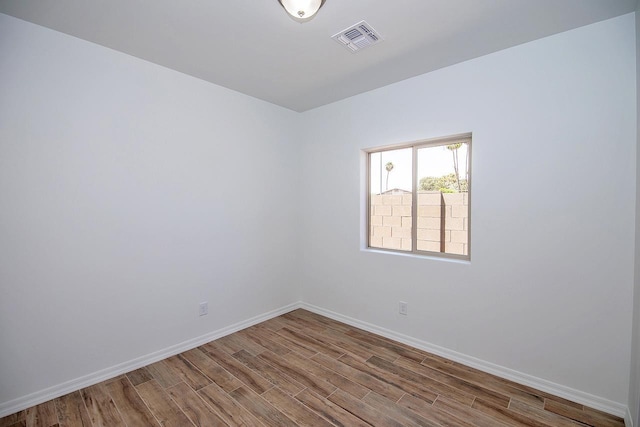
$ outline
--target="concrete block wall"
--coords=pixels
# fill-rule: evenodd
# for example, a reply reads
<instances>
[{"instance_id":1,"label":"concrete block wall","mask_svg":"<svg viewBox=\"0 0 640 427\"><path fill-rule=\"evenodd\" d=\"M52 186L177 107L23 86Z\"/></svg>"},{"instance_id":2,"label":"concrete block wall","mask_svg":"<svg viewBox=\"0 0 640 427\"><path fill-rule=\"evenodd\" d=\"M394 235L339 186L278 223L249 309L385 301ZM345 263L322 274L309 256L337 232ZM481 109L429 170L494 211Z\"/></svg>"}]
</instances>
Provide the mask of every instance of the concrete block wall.
<instances>
[{"instance_id":1,"label":"concrete block wall","mask_svg":"<svg viewBox=\"0 0 640 427\"><path fill-rule=\"evenodd\" d=\"M468 254L469 207L468 202L468 193L447 193L423 191L419 191L417 207L417 250L441 252L464 255ZM412 194L382 194L371 196L370 239L370 246L380 248L402 250L412 250L411 231L412 223L411 214Z\"/></svg>"},{"instance_id":2,"label":"concrete block wall","mask_svg":"<svg viewBox=\"0 0 640 427\"><path fill-rule=\"evenodd\" d=\"M370 245L373 247L402 250L411 250L411 228L412 224L411 217L412 194L384 194L382 195L372 195L371 202L370 233Z\"/></svg>"}]
</instances>

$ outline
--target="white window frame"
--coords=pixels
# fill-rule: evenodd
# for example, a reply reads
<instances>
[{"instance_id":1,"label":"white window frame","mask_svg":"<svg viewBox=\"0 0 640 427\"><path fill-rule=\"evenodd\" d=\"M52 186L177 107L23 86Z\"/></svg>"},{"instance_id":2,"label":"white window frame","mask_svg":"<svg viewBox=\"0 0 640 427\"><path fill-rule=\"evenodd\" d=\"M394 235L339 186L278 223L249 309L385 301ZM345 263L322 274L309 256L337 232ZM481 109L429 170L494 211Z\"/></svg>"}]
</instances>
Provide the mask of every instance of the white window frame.
<instances>
[{"instance_id":1,"label":"white window frame","mask_svg":"<svg viewBox=\"0 0 640 427\"><path fill-rule=\"evenodd\" d=\"M378 251L414 255L426 256L469 261L471 260L471 244L472 180L472 133L466 133L455 135L428 139L380 147L365 149L366 159L366 241L366 248L371 250ZM465 255L442 252L417 250L417 223L418 217L417 213L418 201L417 150L421 148L450 145L459 142L468 143L468 188L467 195L468 199L467 238L467 254ZM371 189L371 154L406 148L412 148L412 198L411 213L412 217L411 238L412 247L411 251L407 250L383 248L371 245L371 200L372 196Z\"/></svg>"}]
</instances>

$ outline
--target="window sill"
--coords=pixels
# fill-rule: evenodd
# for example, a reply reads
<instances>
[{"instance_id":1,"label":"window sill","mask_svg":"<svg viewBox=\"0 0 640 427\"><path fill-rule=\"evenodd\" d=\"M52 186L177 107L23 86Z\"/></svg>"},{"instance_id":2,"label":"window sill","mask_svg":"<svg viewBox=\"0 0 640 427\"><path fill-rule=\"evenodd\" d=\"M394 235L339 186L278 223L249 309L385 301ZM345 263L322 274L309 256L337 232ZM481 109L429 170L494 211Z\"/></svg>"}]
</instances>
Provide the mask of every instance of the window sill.
<instances>
[{"instance_id":1,"label":"window sill","mask_svg":"<svg viewBox=\"0 0 640 427\"><path fill-rule=\"evenodd\" d=\"M413 258L418 259L424 259L437 261L448 262L457 264L470 265L471 261L467 259L463 259L453 258L446 256L429 255L425 254L420 254L398 251L389 250L373 248L361 248L361 252L380 254Z\"/></svg>"}]
</instances>

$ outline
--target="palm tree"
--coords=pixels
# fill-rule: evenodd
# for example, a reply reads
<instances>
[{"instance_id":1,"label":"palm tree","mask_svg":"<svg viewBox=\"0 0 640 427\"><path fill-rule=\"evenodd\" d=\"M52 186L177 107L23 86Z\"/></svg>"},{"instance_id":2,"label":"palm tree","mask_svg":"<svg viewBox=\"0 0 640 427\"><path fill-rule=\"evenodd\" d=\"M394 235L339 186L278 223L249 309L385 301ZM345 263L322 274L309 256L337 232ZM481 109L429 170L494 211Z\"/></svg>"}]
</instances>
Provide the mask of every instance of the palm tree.
<instances>
[{"instance_id":1,"label":"palm tree","mask_svg":"<svg viewBox=\"0 0 640 427\"><path fill-rule=\"evenodd\" d=\"M445 147L452 152L454 168L457 184L459 193L461 190L460 180L459 176L458 157L458 149L461 147L462 143L455 143L457 144L452 144Z\"/></svg>"},{"instance_id":2,"label":"palm tree","mask_svg":"<svg viewBox=\"0 0 640 427\"><path fill-rule=\"evenodd\" d=\"M385 168L387 172L386 181L386 190L388 190L388 185L389 173L393 170L394 166L392 162L387 162Z\"/></svg>"}]
</instances>

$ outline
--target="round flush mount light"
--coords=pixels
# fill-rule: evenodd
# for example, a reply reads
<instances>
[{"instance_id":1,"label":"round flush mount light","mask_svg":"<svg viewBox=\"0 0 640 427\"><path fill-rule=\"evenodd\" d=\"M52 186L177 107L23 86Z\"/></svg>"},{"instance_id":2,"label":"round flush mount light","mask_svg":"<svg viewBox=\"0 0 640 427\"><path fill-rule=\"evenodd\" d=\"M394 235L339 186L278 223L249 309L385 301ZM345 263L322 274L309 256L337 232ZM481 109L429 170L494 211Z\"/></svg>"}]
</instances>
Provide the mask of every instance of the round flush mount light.
<instances>
[{"instance_id":1,"label":"round flush mount light","mask_svg":"<svg viewBox=\"0 0 640 427\"><path fill-rule=\"evenodd\" d=\"M298 22L305 22L311 19L324 4L326 0L278 0L279 2L291 17Z\"/></svg>"}]
</instances>

